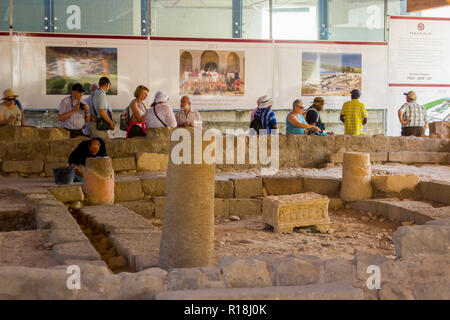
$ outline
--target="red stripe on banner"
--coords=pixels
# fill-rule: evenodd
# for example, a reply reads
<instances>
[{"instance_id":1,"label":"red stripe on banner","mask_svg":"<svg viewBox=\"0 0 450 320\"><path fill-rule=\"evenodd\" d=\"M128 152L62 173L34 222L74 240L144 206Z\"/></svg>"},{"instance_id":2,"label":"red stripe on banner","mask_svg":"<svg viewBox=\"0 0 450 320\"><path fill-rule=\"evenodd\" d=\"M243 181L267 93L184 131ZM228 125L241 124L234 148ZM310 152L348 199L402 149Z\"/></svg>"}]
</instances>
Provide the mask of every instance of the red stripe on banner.
<instances>
[{"instance_id":1,"label":"red stripe on banner","mask_svg":"<svg viewBox=\"0 0 450 320\"><path fill-rule=\"evenodd\" d=\"M425 17L407 16L392 16L389 18L393 19L410 20L427 20L444 21L450 21L450 18L432 17Z\"/></svg>"},{"instance_id":2,"label":"red stripe on banner","mask_svg":"<svg viewBox=\"0 0 450 320\"><path fill-rule=\"evenodd\" d=\"M0 32L0 36L9 36L9 32Z\"/></svg>"},{"instance_id":3,"label":"red stripe on banner","mask_svg":"<svg viewBox=\"0 0 450 320\"><path fill-rule=\"evenodd\" d=\"M389 84L390 87L450 87L450 84Z\"/></svg>"}]
</instances>

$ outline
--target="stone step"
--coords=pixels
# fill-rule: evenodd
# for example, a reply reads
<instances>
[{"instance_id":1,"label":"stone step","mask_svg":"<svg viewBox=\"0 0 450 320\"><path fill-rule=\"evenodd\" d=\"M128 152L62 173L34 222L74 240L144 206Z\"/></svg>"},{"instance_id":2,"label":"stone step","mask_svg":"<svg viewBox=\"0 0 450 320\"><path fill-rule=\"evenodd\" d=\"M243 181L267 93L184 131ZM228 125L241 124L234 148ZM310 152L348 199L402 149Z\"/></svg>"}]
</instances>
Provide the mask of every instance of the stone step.
<instances>
[{"instance_id":1,"label":"stone step","mask_svg":"<svg viewBox=\"0 0 450 320\"><path fill-rule=\"evenodd\" d=\"M246 288L221 288L194 290L172 291L161 293L156 296L156 300L362 300L364 296L362 289L355 288L348 284L341 282L301 286L284 286L268 287Z\"/></svg>"},{"instance_id":2,"label":"stone step","mask_svg":"<svg viewBox=\"0 0 450 320\"><path fill-rule=\"evenodd\" d=\"M409 200L401 200L394 198L361 200L352 203L352 208L362 213L369 212L382 217L387 218L393 221L411 221L417 224L423 224L431 220L444 219L450 217L450 207L441 207L437 208L426 202Z\"/></svg>"},{"instance_id":3,"label":"stone step","mask_svg":"<svg viewBox=\"0 0 450 320\"><path fill-rule=\"evenodd\" d=\"M388 158L389 162L396 162L410 164L449 164L449 153L445 152L428 152L406 151L393 151L388 153Z\"/></svg>"},{"instance_id":4,"label":"stone step","mask_svg":"<svg viewBox=\"0 0 450 320\"><path fill-rule=\"evenodd\" d=\"M103 205L84 207L80 210L81 215L87 218L90 223L109 235L109 239L113 244L119 254L127 259L128 265L132 268L138 271L157 265L159 247L161 232L150 223L149 220L121 205ZM158 249L150 252L149 248L156 248Z\"/></svg>"},{"instance_id":5,"label":"stone step","mask_svg":"<svg viewBox=\"0 0 450 320\"><path fill-rule=\"evenodd\" d=\"M121 205L99 205L97 206L87 206L80 209L80 212L83 217L87 217L89 223L107 233L123 229L140 230L154 230L155 227L146 219L125 207Z\"/></svg>"}]
</instances>

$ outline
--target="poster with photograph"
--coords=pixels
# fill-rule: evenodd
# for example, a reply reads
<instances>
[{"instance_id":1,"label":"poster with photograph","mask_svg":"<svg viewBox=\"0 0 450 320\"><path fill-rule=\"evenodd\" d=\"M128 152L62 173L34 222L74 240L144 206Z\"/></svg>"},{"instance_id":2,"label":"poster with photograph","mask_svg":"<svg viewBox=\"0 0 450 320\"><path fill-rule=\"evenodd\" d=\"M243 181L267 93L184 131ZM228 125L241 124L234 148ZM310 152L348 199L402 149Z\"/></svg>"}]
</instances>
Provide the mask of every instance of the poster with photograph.
<instances>
[{"instance_id":1,"label":"poster with photograph","mask_svg":"<svg viewBox=\"0 0 450 320\"><path fill-rule=\"evenodd\" d=\"M85 94L89 94L89 88L92 83L97 83L102 76L108 77L111 82L111 87L107 94L113 95L117 95L117 48L100 48L78 47L54 47L46 46L46 95L61 95L70 93L72 85L77 82L82 84L86 91Z\"/></svg>"},{"instance_id":2,"label":"poster with photograph","mask_svg":"<svg viewBox=\"0 0 450 320\"><path fill-rule=\"evenodd\" d=\"M243 96L245 92L245 51L205 50L180 50L180 95L207 96Z\"/></svg>"},{"instance_id":3,"label":"poster with photograph","mask_svg":"<svg viewBox=\"0 0 450 320\"><path fill-rule=\"evenodd\" d=\"M354 89L361 90L362 74L362 54L334 53L302 52L302 96L350 96L350 92Z\"/></svg>"}]
</instances>

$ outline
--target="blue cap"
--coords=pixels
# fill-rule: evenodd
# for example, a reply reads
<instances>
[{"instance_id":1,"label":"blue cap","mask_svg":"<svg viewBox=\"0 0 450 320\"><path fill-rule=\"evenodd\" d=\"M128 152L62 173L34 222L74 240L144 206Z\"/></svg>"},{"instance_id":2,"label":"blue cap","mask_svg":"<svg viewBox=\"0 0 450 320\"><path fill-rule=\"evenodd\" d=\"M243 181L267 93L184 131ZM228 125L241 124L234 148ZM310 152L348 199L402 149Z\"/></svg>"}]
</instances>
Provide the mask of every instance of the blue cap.
<instances>
[{"instance_id":1,"label":"blue cap","mask_svg":"<svg viewBox=\"0 0 450 320\"><path fill-rule=\"evenodd\" d=\"M357 89L355 89L350 92L350 93L352 97L355 96L357 96L359 98L361 94L359 90Z\"/></svg>"}]
</instances>

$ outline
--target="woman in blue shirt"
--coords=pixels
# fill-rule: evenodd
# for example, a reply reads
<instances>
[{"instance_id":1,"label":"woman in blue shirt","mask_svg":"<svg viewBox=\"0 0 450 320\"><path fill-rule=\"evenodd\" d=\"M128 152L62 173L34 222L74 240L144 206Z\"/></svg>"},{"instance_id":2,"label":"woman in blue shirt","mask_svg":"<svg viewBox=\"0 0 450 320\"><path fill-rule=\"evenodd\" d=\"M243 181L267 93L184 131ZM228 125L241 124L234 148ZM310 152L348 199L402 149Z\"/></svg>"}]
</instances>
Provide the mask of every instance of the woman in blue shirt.
<instances>
[{"instance_id":1,"label":"woman in blue shirt","mask_svg":"<svg viewBox=\"0 0 450 320\"><path fill-rule=\"evenodd\" d=\"M287 115L286 120L286 134L305 134L305 129L313 131L320 131L320 129L316 126L308 124L305 120L302 114L303 108L303 101L297 98L293 103L293 110Z\"/></svg>"}]
</instances>

